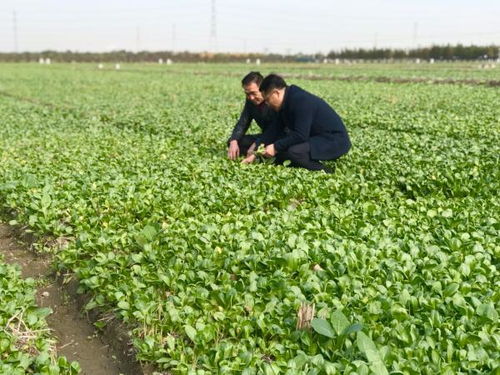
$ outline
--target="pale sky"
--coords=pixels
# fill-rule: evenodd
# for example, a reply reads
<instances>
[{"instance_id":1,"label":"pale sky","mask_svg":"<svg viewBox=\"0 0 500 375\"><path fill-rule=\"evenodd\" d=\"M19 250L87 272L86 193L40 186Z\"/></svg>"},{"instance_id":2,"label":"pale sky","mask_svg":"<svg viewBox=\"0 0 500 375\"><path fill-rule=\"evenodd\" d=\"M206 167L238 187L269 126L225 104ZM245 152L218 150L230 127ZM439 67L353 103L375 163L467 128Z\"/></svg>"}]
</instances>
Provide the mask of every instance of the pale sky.
<instances>
[{"instance_id":1,"label":"pale sky","mask_svg":"<svg viewBox=\"0 0 500 375\"><path fill-rule=\"evenodd\" d=\"M500 0L352 0L348 1L306 0L289 1L271 0L237 1L215 0L215 38L211 37L212 31L212 0L44 0L0 0L0 52L24 51L61 50L85 51L138 50L210 51L227 52L325 53L347 47L392 47L409 48L434 44L500 44Z\"/></svg>"}]
</instances>

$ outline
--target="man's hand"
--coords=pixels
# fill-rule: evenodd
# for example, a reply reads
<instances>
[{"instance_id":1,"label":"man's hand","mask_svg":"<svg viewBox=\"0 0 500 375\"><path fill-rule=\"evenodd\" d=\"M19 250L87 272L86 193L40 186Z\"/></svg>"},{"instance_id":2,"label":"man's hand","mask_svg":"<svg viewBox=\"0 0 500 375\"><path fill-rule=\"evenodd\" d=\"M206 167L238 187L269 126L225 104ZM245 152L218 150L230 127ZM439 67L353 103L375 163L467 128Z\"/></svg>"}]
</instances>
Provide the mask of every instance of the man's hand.
<instances>
[{"instance_id":1,"label":"man's hand","mask_svg":"<svg viewBox=\"0 0 500 375\"><path fill-rule=\"evenodd\" d=\"M242 160L242 163L246 164L250 164L254 162L256 158L256 155L255 154L251 154L246 157L246 158Z\"/></svg>"},{"instance_id":2,"label":"man's hand","mask_svg":"<svg viewBox=\"0 0 500 375\"><path fill-rule=\"evenodd\" d=\"M274 144L271 144L265 147L265 149L264 156L269 158L270 157L274 157L276 154L276 152Z\"/></svg>"},{"instance_id":3,"label":"man's hand","mask_svg":"<svg viewBox=\"0 0 500 375\"><path fill-rule=\"evenodd\" d=\"M234 160L238 158L240 150L239 151L238 141L236 140L231 140L230 143L228 150L228 157L230 160Z\"/></svg>"},{"instance_id":4,"label":"man's hand","mask_svg":"<svg viewBox=\"0 0 500 375\"><path fill-rule=\"evenodd\" d=\"M255 153L256 143L254 142L248 149L246 156L248 157L253 154Z\"/></svg>"}]
</instances>

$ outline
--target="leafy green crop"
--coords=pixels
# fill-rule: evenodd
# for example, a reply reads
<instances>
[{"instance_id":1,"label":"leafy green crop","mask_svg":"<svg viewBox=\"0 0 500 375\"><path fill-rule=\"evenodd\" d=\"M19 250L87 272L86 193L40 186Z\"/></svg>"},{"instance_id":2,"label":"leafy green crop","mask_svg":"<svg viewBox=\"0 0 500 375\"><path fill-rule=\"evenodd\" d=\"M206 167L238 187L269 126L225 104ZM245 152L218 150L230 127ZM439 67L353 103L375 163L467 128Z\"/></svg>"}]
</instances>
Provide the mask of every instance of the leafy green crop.
<instances>
[{"instance_id":1,"label":"leafy green crop","mask_svg":"<svg viewBox=\"0 0 500 375\"><path fill-rule=\"evenodd\" d=\"M51 313L50 309L37 307L34 298L35 292L33 279L21 280L19 271L12 266L3 263L3 260L0 256L0 373L12 375L33 374L47 375L66 374L78 374L80 370L78 363L69 363L65 357L56 357L53 347L54 343L49 334L45 320L46 316Z\"/></svg>"},{"instance_id":2,"label":"leafy green crop","mask_svg":"<svg viewBox=\"0 0 500 375\"><path fill-rule=\"evenodd\" d=\"M225 159L225 142L244 100L237 79L221 72L241 72L244 67L216 65L208 75L189 74L199 66L185 66L166 72L146 66L118 71L97 71L85 65L19 66L9 66L0 73L0 87L12 96L0 98L0 205L37 233L65 240L69 246L52 248L58 269L76 273L82 290L93 295L87 307L108 310L132 326L132 340L140 359L176 374L242 373L247 374L491 374L500 364L498 241L499 235L500 146L498 90L490 87L303 80L292 82L327 99L345 120L355 148L336 164L336 172L332 176L265 164L243 165ZM304 304L315 304L316 314L309 330L296 330L297 310Z\"/></svg>"}]
</instances>

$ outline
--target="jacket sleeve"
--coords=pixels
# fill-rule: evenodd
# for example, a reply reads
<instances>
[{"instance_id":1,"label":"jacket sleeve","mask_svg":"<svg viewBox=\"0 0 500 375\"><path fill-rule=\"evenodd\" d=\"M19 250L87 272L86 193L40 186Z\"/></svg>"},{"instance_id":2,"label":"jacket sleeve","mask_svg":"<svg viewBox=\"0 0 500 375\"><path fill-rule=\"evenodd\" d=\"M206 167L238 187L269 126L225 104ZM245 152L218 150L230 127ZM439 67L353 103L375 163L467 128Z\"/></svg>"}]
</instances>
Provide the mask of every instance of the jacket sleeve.
<instances>
[{"instance_id":1,"label":"jacket sleeve","mask_svg":"<svg viewBox=\"0 0 500 375\"><path fill-rule=\"evenodd\" d=\"M281 122L277 116L272 122L266 129L262 134L256 141L256 145L257 149L260 144L264 144L266 146L276 141L281 133L282 129L282 125Z\"/></svg>"},{"instance_id":2,"label":"jacket sleeve","mask_svg":"<svg viewBox=\"0 0 500 375\"><path fill-rule=\"evenodd\" d=\"M292 111L292 115L293 123L290 130L286 136L287 137L282 138L275 142L275 147L276 151L281 152L296 144L302 143L308 141L310 137L312 123L313 121L313 114L314 108L311 103L305 100L299 100L290 107L290 111Z\"/></svg>"},{"instance_id":3,"label":"jacket sleeve","mask_svg":"<svg viewBox=\"0 0 500 375\"><path fill-rule=\"evenodd\" d=\"M249 127L252 120L248 103L248 101L245 101L245 104L240 116L240 117L233 130L232 134L230 138L230 141L235 140L240 140L245 134Z\"/></svg>"}]
</instances>

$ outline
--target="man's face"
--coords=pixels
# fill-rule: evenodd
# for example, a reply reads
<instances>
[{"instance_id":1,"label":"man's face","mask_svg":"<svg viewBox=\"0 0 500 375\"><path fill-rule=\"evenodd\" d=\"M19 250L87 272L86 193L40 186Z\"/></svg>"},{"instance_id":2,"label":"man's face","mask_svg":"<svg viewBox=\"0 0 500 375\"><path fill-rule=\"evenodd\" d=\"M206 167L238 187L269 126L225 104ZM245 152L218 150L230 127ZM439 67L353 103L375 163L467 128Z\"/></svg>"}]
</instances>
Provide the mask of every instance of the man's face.
<instances>
[{"instance_id":1,"label":"man's face","mask_svg":"<svg viewBox=\"0 0 500 375\"><path fill-rule=\"evenodd\" d=\"M282 93L279 91L281 90L273 89L263 95L264 100L270 108L274 110L275 111L279 111L280 108L282 103Z\"/></svg>"},{"instance_id":2,"label":"man's face","mask_svg":"<svg viewBox=\"0 0 500 375\"><path fill-rule=\"evenodd\" d=\"M259 90L259 86L254 82L251 83L242 87L245 93L247 99L251 101L252 103L256 105L261 105L259 104L263 103L264 99L261 92Z\"/></svg>"}]
</instances>

